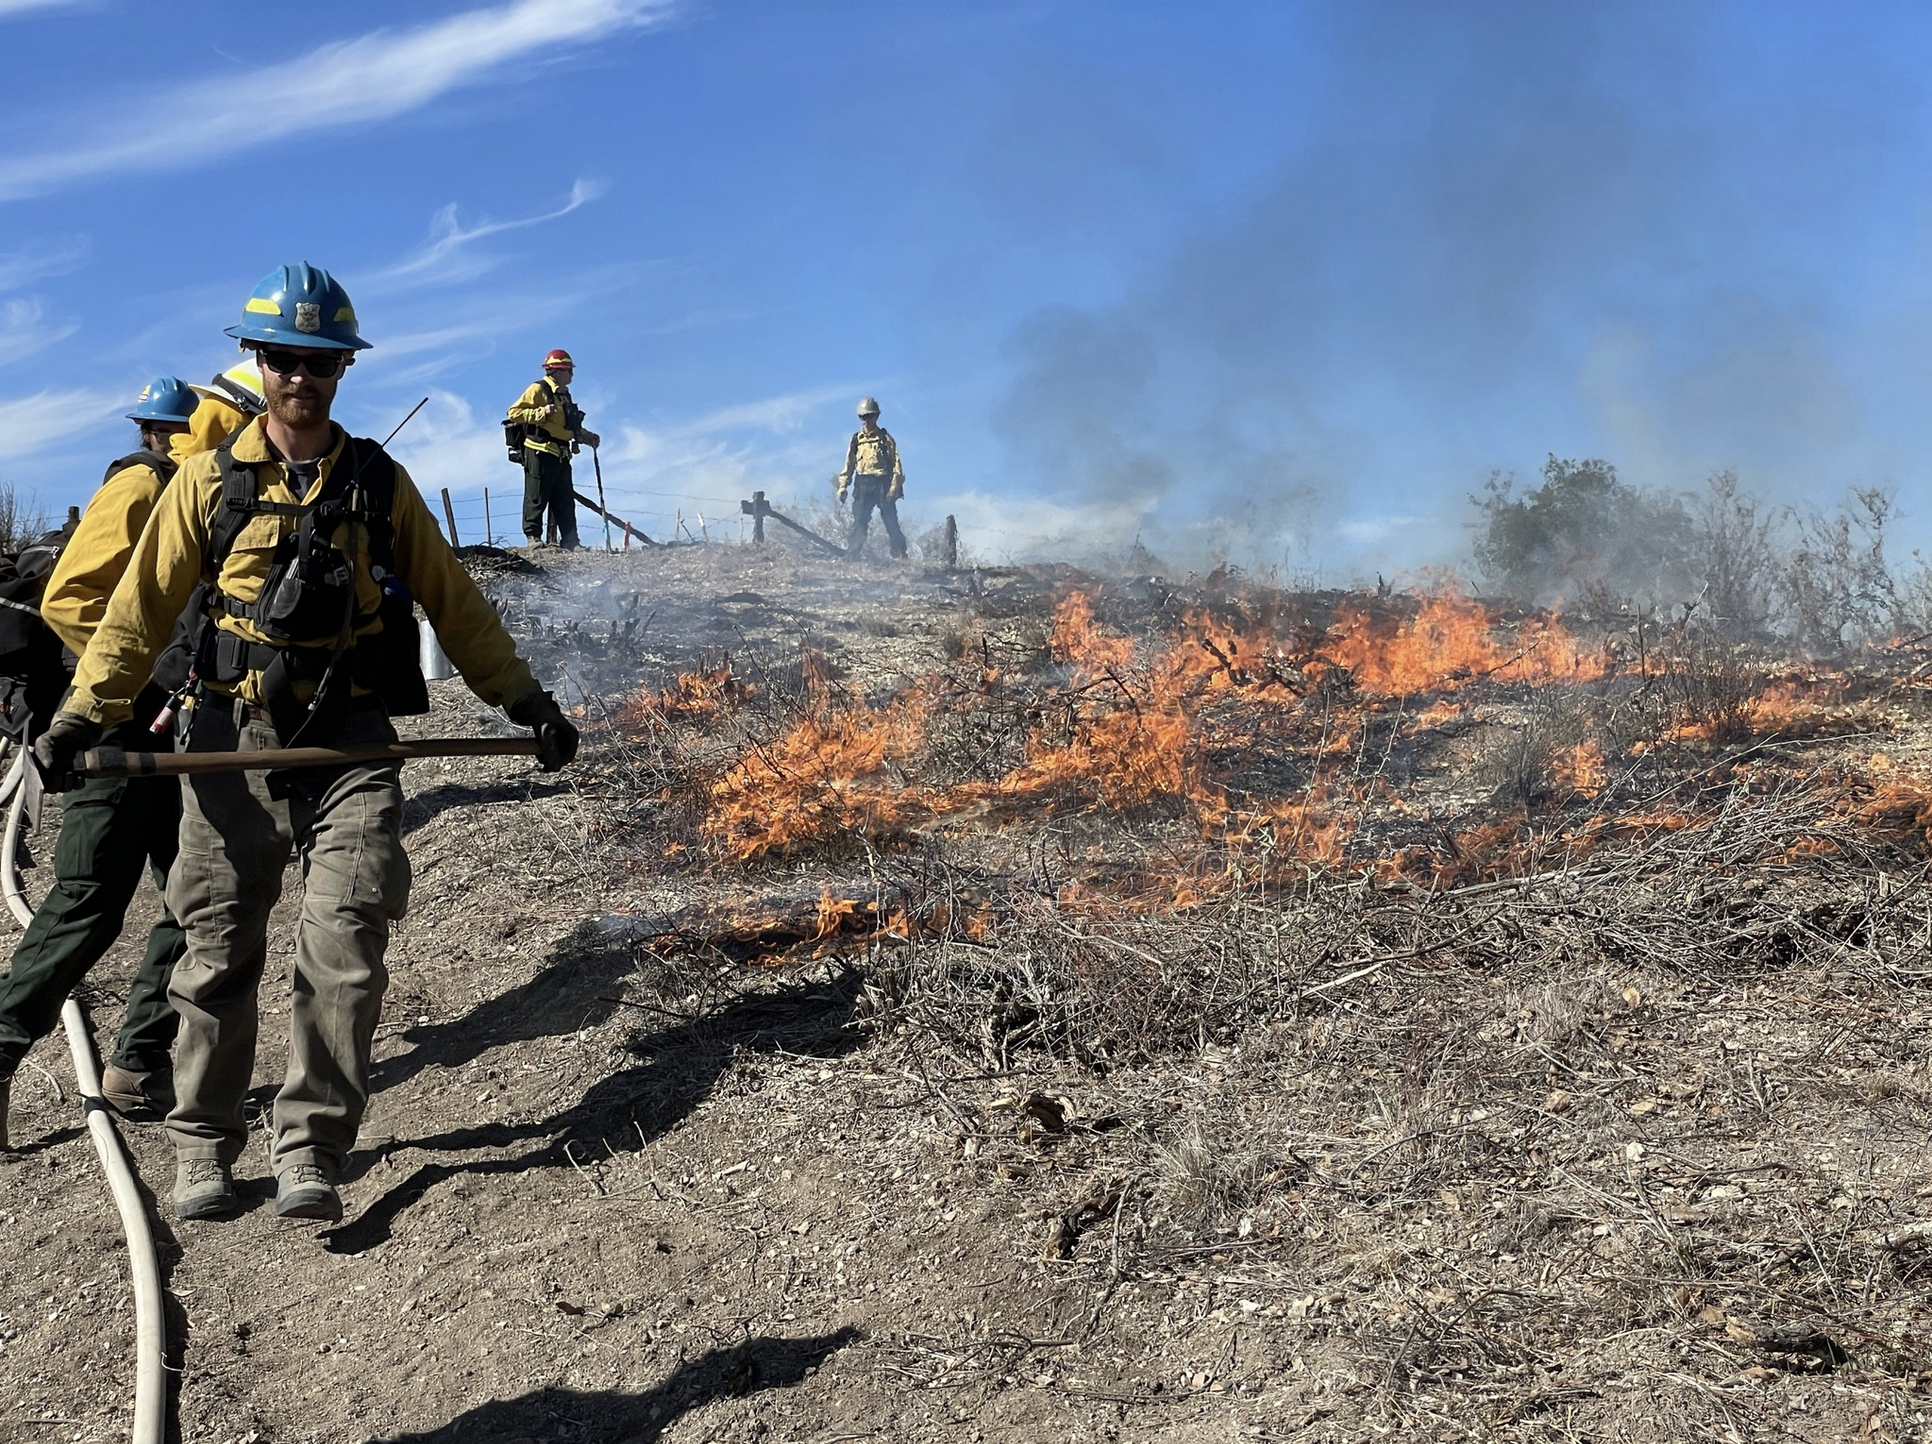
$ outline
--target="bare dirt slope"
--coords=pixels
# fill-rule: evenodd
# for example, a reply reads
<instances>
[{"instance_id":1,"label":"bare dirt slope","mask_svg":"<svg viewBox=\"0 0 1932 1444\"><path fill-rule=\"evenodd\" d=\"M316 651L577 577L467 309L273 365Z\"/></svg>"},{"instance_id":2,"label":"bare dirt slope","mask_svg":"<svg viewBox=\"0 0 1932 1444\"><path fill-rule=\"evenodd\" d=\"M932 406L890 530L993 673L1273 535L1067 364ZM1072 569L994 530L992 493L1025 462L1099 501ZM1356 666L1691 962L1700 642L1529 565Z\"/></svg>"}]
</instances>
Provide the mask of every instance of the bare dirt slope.
<instances>
[{"instance_id":1,"label":"bare dirt slope","mask_svg":"<svg viewBox=\"0 0 1932 1444\"><path fill-rule=\"evenodd\" d=\"M1294 963L1301 1004L1255 1026L1208 1027L1171 1055L1104 1067L1022 1050L948 1048L881 997L878 955L860 948L782 967L679 961L659 945L693 909L817 895L830 875L802 864L692 867L627 842L613 741L593 733L581 774L548 779L513 761L413 764L405 771L415 899L394 941L375 1095L338 1228L276 1222L260 1146L243 1163L244 1214L225 1224L161 1225L178 1346L178 1437L193 1441L1012 1440L1926 1438L1927 1291L1922 1266L1883 1238L1926 1212L1923 938L1893 937L1876 966L1853 918L1803 924L1846 940L1828 967L1794 933L1660 967L1578 896L1482 895L1444 902L1426 927L1370 898L1352 922L1373 965L1336 953ZM547 677L570 674L596 720L627 691L734 652L743 670L778 669L805 644L881 684L942 665L970 620L1049 593L1058 578L819 566L778 552L725 549L550 562L536 577L498 565L492 584ZM0 1439L112 1440L126 1433L132 1326L121 1247L58 1047L50 1040L16 1084L15 1153L0 1156ZM285 898L274 933L256 1099L278 1079L294 904ZM1712 901L1681 892L1627 897L1629 928L1661 935ZM100 970L89 998L99 1035L110 1037L139 929ZM1342 903L1271 898L1282 958ZM487 712L450 682L420 733L489 732ZM126 1129L144 1181L165 1197L172 1161L156 1128ZM1848 898L1874 934L1924 874L1901 865L1885 899ZM1889 747L1908 755L1918 725L1901 717Z\"/></svg>"}]
</instances>

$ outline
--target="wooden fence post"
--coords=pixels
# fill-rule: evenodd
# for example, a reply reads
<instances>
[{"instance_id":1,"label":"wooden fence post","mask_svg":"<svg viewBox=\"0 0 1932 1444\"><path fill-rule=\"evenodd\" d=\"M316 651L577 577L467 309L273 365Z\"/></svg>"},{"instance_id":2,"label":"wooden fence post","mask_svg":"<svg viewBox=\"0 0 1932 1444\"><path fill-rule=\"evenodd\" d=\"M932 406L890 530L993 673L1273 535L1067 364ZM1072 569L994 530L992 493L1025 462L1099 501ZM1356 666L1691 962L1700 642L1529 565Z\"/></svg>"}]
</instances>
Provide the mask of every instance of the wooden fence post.
<instances>
[{"instance_id":1,"label":"wooden fence post","mask_svg":"<svg viewBox=\"0 0 1932 1444\"><path fill-rule=\"evenodd\" d=\"M947 569L956 569L958 564L958 533L955 517L949 514L944 518L943 551L944 564Z\"/></svg>"},{"instance_id":2,"label":"wooden fence post","mask_svg":"<svg viewBox=\"0 0 1932 1444\"><path fill-rule=\"evenodd\" d=\"M491 514L489 490L486 485L483 489L483 499L486 527L486 545L494 547L494 534Z\"/></svg>"},{"instance_id":3,"label":"wooden fence post","mask_svg":"<svg viewBox=\"0 0 1932 1444\"><path fill-rule=\"evenodd\" d=\"M447 487L441 489L441 497L448 526L450 543L452 547L460 546L453 506L449 490Z\"/></svg>"}]
</instances>

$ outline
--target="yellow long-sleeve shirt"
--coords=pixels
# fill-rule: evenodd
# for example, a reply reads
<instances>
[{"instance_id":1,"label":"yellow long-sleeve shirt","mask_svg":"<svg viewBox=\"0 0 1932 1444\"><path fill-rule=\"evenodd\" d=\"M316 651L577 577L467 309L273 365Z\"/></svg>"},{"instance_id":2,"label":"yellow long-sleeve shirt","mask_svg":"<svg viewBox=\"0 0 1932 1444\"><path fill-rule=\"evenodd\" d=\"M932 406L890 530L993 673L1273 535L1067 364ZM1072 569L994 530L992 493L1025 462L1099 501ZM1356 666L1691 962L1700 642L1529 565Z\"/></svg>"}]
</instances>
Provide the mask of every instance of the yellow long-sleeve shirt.
<instances>
[{"instance_id":1,"label":"yellow long-sleeve shirt","mask_svg":"<svg viewBox=\"0 0 1932 1444\"><path fill-rule=\"evenodd\" d=\"M195 388L202 397L191 416L187 431L177 434L170 446L171 457L177 464L195 453L212 450L236 432L261 410L260 400L262 385L259 369L251 362L242 362L233 367L205 388ZM223 394L224 387L255 397L253 409L244 409L232 396Z\"/></svg>"},{"instance_id":2,"label":"yellow long-sleeve shirt","mask_svg":"<svg viewBox=\"0 0 1932 1444\"><path fill-rule=\"evenodd\" d=\"M243 426L251 418L240 408L227 400L214 396L204 396L191 414L188 430L177 434L170 442L171 458L179 463L196 454L214 449Z\"/></svg>"},{"instance_id":3,"label":"yellow long-sleeve shirt","mask_svg":"<svg viewBox=\"0 0 1932 1444\"><path fill-rule=\"evenodd\" d=\"M126 467L109 477L95 494L50 574L41 602L42 619L77 657L84 654L107 609L108 599L125 573L134 548L168 483L151 466L143 463Z\"/></svg>"},{"instance_id":4,"label":"yellow long-sleeve shirt","mask_svg":"<svg viewBox=\"0 0 1932 1444\"><path fill-rule=\"evenodd\" d=\"M218 456L208 451L184 462L139 538L78 669L66 709L109 726L125 718L194 588L205 574L211 530L222 500ZM398 465L391 517L395 536L395 572L414 594L465 681L483 701L510 707L541 689L493 610L456 559L407 473ZM241 528L214 581L223 594L244 605L256 601L281 541L299 529L299 517L257 513ZM259 418L237 435L232 450L237 461L256 463L259 500L287 505L314 502L323 492L347 438L339 427L314 483L299 497L289 488L285 468L272 458ZM344 522L330 541L346 548L353 528L358 611L372 616L380 603L379 585L371 574L367 530ZM216 624L254 643L271 640L248 620L223 614ZM233 689L250 702L261 702L260 673L251 672Z\"/></svg>"},{"instance_id":5,"label":"yellow long-sleeve shirt","mask_svg":"<svg viewBox=\"0 0 1932 1444\"><path fill-rule=\"evenodd\" d=\"M524 445L552 455L568 457L573 442L591 442L592 434L582 430L573 431L566 418L566 405L570 400L568 391L547 380L541 380L531 384L507 413L509 419L537 429L540 435L526 435Z\"/></svg>"}]
</instances>

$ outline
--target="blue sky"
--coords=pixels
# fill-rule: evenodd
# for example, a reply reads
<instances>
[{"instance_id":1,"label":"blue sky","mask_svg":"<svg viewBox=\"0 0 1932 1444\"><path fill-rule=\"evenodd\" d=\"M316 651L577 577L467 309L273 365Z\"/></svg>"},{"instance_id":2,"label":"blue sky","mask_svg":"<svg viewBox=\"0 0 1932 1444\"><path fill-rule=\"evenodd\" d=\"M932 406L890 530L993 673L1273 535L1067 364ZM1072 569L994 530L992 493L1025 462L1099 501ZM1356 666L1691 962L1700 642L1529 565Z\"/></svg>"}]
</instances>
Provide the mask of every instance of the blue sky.
<instances>
[{"instance_id":1,"label":"blue sky","mask_svg":"<svg viewBox=\"0 0 1932 1444\"><path fill-rule=\"evenodd\" d=\"M958 513L968 546L992 559L1147 542L1183 564L1216 553L1346 577L1449 560L1462 551L1467 497L1495 467L1532 477L1546 453L1605 456L1644 483L1689 488L1720 466L1783 498L1830 500L1855 483L1897 487L1913 542L1932 536L1923 487L1932 443L1932 159L1924 81L1932 69L1932 14L1922 6L1452 0L1213 3L817 4L796 0L537 0L266 9L101 0L0 0L9 85L0 101L0 473L52 508L83 499L132 429L116 419L152 373L204 380L233 357L221 333L260 274L286 259L328 265L349 288L375 347L344 386L343 420L377 436L428 394L396 448L426 490L450 486L472 527L487 483L501 534L518 490L495 423L551 345L572 350L615 508L662 532L675 509L729 519L753 487L804 504L838 467L858 394L877 393L906 456L912 521Z\"/></svg>"}]
</instances>

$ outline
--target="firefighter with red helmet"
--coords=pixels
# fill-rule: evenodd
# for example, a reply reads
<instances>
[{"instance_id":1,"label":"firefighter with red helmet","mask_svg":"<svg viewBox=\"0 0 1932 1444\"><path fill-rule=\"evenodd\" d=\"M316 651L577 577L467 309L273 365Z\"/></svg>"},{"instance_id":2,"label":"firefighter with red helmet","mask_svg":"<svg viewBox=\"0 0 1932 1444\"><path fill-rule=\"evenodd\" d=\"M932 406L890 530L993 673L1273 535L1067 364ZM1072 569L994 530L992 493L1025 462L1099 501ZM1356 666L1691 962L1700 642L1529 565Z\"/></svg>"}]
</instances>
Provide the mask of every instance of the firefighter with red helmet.
<instances>
[{"instance_id":1,"label":"firefighter with red helmet","mask_svg":"<svg viewBox=\"0 0 1932 1444\"><path fill-rule=\"evenodd\" d=\"M559 545L567 550L580 546L570 458L583 444L595 448L601 438L583 426L584 415L572 400L569 389L575 365L567 350L551 350L543 361L543 378L531 384L507 413L507 424L520 429L520 447L526 480L522 524L527 546L543 546L547 519Z\"/></svg>"}]
</instances>

